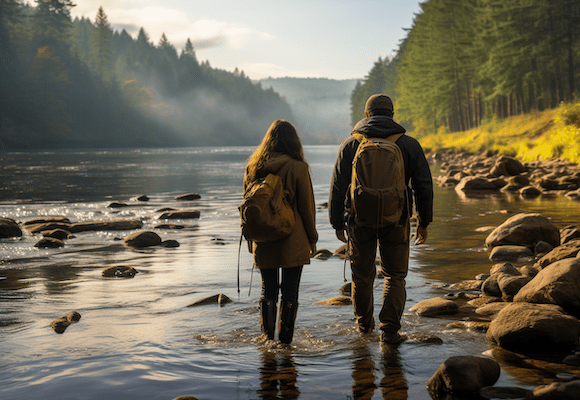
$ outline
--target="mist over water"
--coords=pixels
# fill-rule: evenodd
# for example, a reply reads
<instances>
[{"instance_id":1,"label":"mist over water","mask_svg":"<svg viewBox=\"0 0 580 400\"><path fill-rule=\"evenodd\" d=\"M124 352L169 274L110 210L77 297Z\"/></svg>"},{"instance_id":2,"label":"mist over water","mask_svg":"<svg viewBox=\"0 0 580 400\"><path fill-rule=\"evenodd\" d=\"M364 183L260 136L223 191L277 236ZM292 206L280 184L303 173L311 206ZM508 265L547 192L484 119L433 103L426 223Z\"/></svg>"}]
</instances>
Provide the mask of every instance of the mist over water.
<instances>
[{"instance_id":1,"label":"mist over water","mask_svg":"<svg viewBox=\"0 0 580 400\"><path fill-rule=\"evenodd\" d=\"M257 303L260 293L259 271L252 271L252 260L243 243L240 258L241 292L237 292L237 270L240 239L238 206L241 201L243 170L252 146L137 150L21 152L0 154L0 215L22 221L37 217L63 215L76 222L141 218L144 230L155 230L162 238L178 240L179 248L126 249L119 240L131 232L83 232L68 240L64 249L35 249L39 237L27 233L21 238L0 240L0 392L2 400L42 397L46 399L171 399L188 393L201 399L312 399L386 398L391 399L430 399L424 385L443 361L453 355L479 355L489 349L483 332L448 329L449 320L420 318L405 312L402 330L409 335L432 334L444 340L441 346L410 340L395 349L379 345L378 333L363 336L355 331L352 308L322 306L314 303L339 295L338 290L351 275L341 259L313 260L303 273L295 338L290 348L261 338ZM488 271L492 264L482 244L487 234L475 231L477 227L498 225L516 212L543 212L560 228L579 219L578 205L558 196L531 200L503 195L470 198L436 187L434 223L430 226L427 245L411 247L407 310L421 300L442 295L441 285L467 279ZM333 250L340 246L328 221L328 211L320 205L328 200L328 187L338 145L305 147L311 169L317 208L318 247ZM166 207L201 210L201 219L173 221L185 227L178 230L157 230L159 210ZM100 274L105 267L120 264L133 266L140 272L132 279L105 279ZM83 317L59 336L50 327L50 322L76 309ZM186 307L197 300L221 292L234 301L224 306ZM533 387L537 382L503 371L497 386ZM202 199L179 203L175 195L197 191ZM375 283L375 315L380 303L381 280ZM127 202L128 207L113 210L106 205L115 200ZM142 193L150 197L148 203L131 200Z\"/></svg>"}]
</instances>

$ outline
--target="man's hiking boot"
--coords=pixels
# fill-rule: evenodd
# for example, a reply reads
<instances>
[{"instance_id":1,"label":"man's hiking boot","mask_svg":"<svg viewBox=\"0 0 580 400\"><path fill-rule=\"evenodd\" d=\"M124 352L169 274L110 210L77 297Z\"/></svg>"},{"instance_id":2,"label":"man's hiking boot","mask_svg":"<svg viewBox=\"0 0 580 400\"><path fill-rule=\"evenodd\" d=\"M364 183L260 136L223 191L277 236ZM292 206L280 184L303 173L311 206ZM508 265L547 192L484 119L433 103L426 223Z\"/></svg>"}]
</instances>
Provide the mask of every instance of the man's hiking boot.
<instances>
[{"instance_id":1,"label":"man's hiking boot","mask_svg":"<svg viewBox=\"0 0 580 400\"><path fill-rule=\"evenodd\" d=\"M276 318L277 310L277 305L275 300L260 300L260 311L261 327L261 331L269 338L267 339L273 340L275 335Z\"/></svg>"},{"instance_id":2,"label":"man's hiking boot","mask_svg":"<svg viewBox=\"0 0 580 400\"><path fill-rule=\"evenodd\" d=\"M408 338L404 335L400 334L399 332L391 333L384 331L381 332L380 341L383 343L394 345L400 344L401 343L407 339Z\"/></svg>"},{"instance_id":3,"label":"man's hiking boot","mask_svg":"<svg viewBox=\"0 0 580 400\"><path fill-rule=\"evenodd\" d=\"M279 327L279 339L281 343L288 344L292 342L294 330L295 320L297 315L297 311L298 303L296 302L282 301L280 310Z\"/></svg>"}]
</instances>

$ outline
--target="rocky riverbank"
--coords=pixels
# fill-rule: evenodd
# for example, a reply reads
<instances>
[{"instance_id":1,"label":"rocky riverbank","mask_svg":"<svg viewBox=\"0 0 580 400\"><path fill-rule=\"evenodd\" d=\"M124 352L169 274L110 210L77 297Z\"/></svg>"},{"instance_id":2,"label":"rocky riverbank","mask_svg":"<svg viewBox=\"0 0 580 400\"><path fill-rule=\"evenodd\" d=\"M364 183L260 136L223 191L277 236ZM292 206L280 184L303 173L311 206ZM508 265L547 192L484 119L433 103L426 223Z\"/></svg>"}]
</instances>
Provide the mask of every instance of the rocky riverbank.
<instances>
[{"instance_id":1,"label":"rocky riverbank","mask_svg":"<svg viewBox=\"0 0 580 400\"><path fill-rule=\"evenodd\" d=\"M540 214L518 214L509 218L486 237L485 244L493 264L488 273L480 274L471 280L441 287L446 293L440 297L423 301L413 306L410 311L427 318L450 318L449 327L457 329L478 329L486 332L492 359L471 356L453 357L444 363L428 382L427 386L433 398L443 398L447 394L477 393L484 398L569 399L580 399L580 260L580 230L576 224L558 228L546 217ZM580 170L576 164L558 160L522 163L513 158L489 152L478 154L456 152L450 150L431 155L440 166L442 174L437 178L441 187L455 189L460 196L477 196L498 192L526 197L562 195L571 200L580 199ZM533 390L493 386L498 379L500 366L526 381L526 373L544 382Z\"/></svg>"}]
</instances>

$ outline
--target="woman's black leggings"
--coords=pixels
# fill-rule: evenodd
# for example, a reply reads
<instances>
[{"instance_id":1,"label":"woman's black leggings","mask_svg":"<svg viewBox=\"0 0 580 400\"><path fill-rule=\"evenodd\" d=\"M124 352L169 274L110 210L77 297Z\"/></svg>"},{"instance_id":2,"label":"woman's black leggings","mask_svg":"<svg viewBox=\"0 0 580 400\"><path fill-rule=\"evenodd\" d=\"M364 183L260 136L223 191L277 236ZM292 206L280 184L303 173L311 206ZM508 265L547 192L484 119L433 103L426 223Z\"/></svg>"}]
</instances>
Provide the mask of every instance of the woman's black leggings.
<instances>
[{"instance_id":1,"label":"woman's black leggings","mask_svg":"<svg viewBox=\"0 0 580 400\"><path fill-rule=\"evenodd\" d=\"M296 267L286 268L277 267L279 268L260 269L262 280L262 287L261 300L273 300L277 302L279 289L280 289L282 301L294 302L298 302L298 292L303 266ZM280 270L282 270L282 277L280 285Z\"/></svg>"}]
</instances>

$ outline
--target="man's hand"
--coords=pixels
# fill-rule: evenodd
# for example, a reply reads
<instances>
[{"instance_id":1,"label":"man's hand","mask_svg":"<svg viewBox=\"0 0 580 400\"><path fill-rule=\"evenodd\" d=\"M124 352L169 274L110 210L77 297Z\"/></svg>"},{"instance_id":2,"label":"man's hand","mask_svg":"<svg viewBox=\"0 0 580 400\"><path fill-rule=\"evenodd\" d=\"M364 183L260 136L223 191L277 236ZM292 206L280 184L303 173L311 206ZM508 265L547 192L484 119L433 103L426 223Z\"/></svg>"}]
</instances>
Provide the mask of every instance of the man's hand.
<instances>
[{"instance_id":1,"label":"man's hand","mask_svg":"<svg viewBox=\"0 0 580 400\"><path fill-rule=\"evenodd\" d=\"M336 236L341 242L346 243L347 243L347 238L346 238L344 229L340 229L335 231Z\"/></svg>"},{"instance_id":2,"label":"man's hand","mask_svg":"<svg viewBox=\"0 0 580 400\"><path fill-rule=\"evenodd\" d=\"M417 245L425 243L426 239L427 239L428 235L427 227L422 227L418 226L417 229L415 245Z\"/></svg>"},{"instance_id":3,"label":"man's hand","mask_svg":"<svg viewBox=\"0 0 580 400\"><path fill-rule=\"evenodd\" d=\"M310 255L311 259L316 253L317 252L316 243L310 243Z\"/></svg>"}]
</instances>

